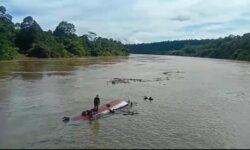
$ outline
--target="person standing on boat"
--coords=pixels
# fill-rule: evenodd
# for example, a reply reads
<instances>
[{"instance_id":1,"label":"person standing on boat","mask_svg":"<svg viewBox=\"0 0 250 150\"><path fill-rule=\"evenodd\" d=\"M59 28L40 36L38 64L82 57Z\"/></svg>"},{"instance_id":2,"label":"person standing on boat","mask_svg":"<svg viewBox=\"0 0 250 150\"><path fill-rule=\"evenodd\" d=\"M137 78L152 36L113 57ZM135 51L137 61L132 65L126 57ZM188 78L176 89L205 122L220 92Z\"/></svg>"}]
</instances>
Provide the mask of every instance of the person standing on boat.
<instances>
[{"instance_id":1,"label":"person standing on boat","mask_svg":"<svg viewBox=\"0 0 250 150\"><path fill-rule=\"evenodd\" d=\"M98 111L98 108L100 104L100 100L99 95L95 95L97 96L94 98L94 110L97 111Z\"/></svg>"}]
</instances>

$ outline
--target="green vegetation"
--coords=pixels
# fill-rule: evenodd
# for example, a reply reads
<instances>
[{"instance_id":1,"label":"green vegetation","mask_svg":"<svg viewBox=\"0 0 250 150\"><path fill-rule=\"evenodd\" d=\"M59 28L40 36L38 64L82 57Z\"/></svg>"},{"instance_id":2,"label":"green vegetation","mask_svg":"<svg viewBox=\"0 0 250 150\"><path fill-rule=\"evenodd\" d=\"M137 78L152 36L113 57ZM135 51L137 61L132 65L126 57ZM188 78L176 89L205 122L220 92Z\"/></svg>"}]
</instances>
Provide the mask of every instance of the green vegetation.
<instances>
[{"instance_id":1,"label":"green vegetation","mask_svg":"<svg viewBox=\"0 0 250 150\"><path fill-rule=\"evenodd\" d=\"M14 24L11 22L12 16L11 16L8 14L6 14L6 9L2 6L0 6L0 59L12 59L16 57L18 53L17 54L17 49L14 44L14 40L15 34Z\"/></svg>"},{"instance_id":2,"label":"green vegetation","mask_svg":"<svg viewBox=\"0 0 250 150\"><path fill-rule=\"evenodd\" d=\"M131 53L144 54L149 54L172 55L187 56L200 57L217 58L243 60L250 61L250 33L248 33L241 36L237 36L231 35L227 37L223 38L215 39L211 40L207 39L203 40L192 40L174 41L170 41L154 43L140 44L128 45L128 47Z\"/></svg>"},{"instance_id":3,"label":"green vegetation","mask_svg":"<svg viewBox=\"0 0 250 150\"><path fill-rule=\"evenodd\" d=\"M63 20L56 28L54 32L50 31L43 31L39 24L30 16L24 18L22 23L18 23L14 24L12 21L12 15L6 14L6 10L4 6L0 6L0 60L10 60L15 58L21 54L28 57L48 58L53 57L53 58L60 57L69 57L98 56L109 56L128 55L128 51L127 47L120 42L112 39L97 37L92 40L91 41L87 35L79 36L75 34L76 30L74 25Z\"/></svg>"}]
</instances>

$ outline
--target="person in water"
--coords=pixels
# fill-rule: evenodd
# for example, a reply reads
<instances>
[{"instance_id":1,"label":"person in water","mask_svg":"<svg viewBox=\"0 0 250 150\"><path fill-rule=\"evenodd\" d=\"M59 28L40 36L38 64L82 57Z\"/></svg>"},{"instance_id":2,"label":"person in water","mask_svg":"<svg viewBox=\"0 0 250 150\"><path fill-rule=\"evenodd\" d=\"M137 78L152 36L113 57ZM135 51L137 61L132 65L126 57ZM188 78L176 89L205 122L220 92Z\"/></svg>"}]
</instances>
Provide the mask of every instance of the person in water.
<instances>
[{"instance_id":1,"label":"person in water","mask_svg":"<svg viewBox=\"0 0 250 150\"><path fill-rule=\"evenodd\" d=\"M153 98L151 97L148 98L150 99L148 100L153 101Z\"/></svg>"},{"instance_id":2,"label":"person in water","mask_svg":"<svg viewBox=\"0 0 250 150\"><path fill-rule=\"evenodd\" d=\"M99 95L95 95L97 96L94 98L94 110L97 111L98 111L98 108L100 104L100 100Z\"/></svg>"}]
</instances>

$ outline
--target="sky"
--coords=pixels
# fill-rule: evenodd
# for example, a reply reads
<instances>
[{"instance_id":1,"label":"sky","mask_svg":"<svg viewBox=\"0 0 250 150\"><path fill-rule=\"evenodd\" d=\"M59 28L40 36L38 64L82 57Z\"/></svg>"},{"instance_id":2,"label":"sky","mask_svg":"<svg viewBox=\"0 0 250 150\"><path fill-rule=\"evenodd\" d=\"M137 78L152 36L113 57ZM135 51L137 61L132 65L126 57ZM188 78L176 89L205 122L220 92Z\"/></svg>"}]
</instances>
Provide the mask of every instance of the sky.
<instances>
[{"instance_id":1,"label":"sky","mask_svg":"<svg viewBox=\"0 0 250 150\"><path fill-rule=\"evenodd\" d=\"M22 22L23 18L27 16L32 16L44 30L54 30L60 21L66 21L74 24L76 28L76 34L81 35L85 34L89 31L95 32L99 36L119 40L126 44L129 43L144 43L173 40L217 38L227 36L231 34L236 35L241 35L250 32L250 0L0 0L0 4L6 7L8 13L13 16L13 22Z\"/></svg>"}]
</instances>

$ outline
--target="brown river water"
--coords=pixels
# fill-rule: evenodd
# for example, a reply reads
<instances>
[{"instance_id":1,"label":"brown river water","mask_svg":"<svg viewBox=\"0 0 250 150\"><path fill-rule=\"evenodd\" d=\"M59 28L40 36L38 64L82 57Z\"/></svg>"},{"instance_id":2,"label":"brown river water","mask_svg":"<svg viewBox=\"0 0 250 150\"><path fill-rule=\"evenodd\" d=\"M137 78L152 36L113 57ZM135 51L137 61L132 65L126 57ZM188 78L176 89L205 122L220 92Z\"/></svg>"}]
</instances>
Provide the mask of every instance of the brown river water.
<instances>
[{"instance_id":1,"label":"brown river water","mask_svg":"<svg viewBox=\"0 0 250 150\"><path fill-rule=\"evenodd\" d=\"M91 58L57 59L32 59L13 61L0 61L0 148L123 148L127 149L138 148L250 148L250 63L242 61L223 60L200 58L150 55L131 55L127 57ZM140 114L129 116L119 113L107 116L91 122L85 121L65 123L60 119L64 116L76 116L84 110L93 107L93 99L97 93L101 98L101 102L116 99L122 99L137 102L137 106L132 108ZM150 102L143 99L144 96L151 96L154 100ZM116 78L127 82L110 82Z\"/></svg>"}]
</instances>

